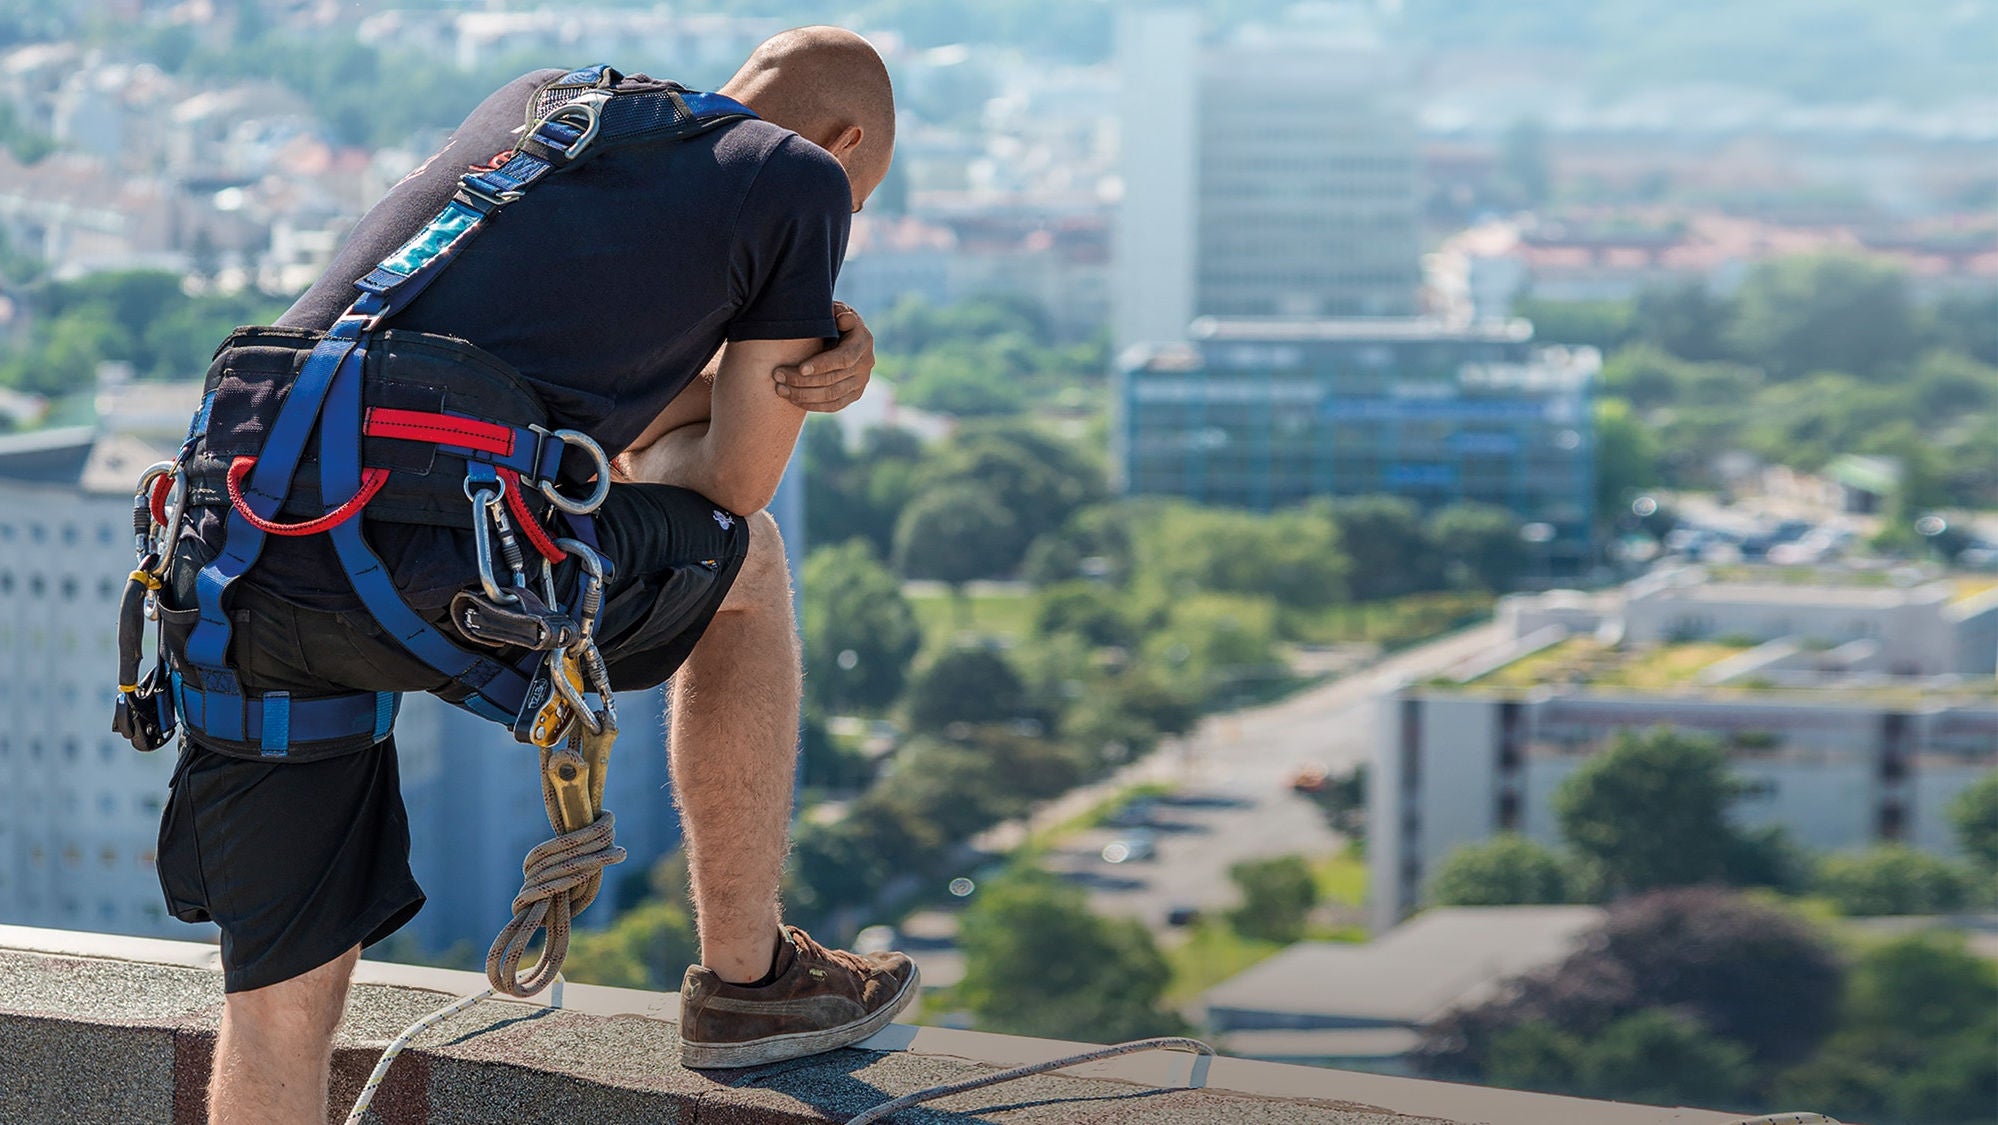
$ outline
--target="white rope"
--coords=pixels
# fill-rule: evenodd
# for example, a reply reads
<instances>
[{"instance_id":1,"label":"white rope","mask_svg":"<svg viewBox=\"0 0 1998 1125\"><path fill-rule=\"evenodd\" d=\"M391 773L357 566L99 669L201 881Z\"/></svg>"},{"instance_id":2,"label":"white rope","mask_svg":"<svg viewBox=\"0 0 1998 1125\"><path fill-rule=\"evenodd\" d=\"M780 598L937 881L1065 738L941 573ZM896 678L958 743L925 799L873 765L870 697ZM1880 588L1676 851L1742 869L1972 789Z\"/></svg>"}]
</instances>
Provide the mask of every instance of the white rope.
<instances>
[{"instance_id":1,"label":"white rope","mask_svg":"<svg viewBox=\"0 0 1998 1125\"><path fill-rule=\"evenodd\" d=\"M392 1064L402 1051L420 1034L442 1021L496 995L495 990L489 988L480 992L462 997L420 1018L406 1029L387 1046L370 1075L344 1125L361 1125L375 1095L384 1082Z\"/></svg>"},{"instance_id":2,"label":"white rope","mask_svg":"<svg viewBox=\"0 0 1998 1125\"><path fill-rule=\"evenodd\" d=\"M1210 1057L1215 1055L1214 1048L1199 1040L1182 1037L1163 1037L1129 1042L1019 1067L959 1082L935 1086L900 1097L850 1118L844 1125L873 1125L898 1111L923 1102L1054 1070L1153 1049L1179 1049Z\"/></svg>"},{"instance_id":3,"label":"white rope","mask_svg":"<svg viewBox=\"0 0 1998 1125\"><path fill-rule=\"evenodd\" d=\"M1187 1050L1198 1056L1214 1057L1214 1048L1199 1040L1182 1037L1163 1037L1124 1043L1036 1063L954 1083L935 1086L908 1094L866 1111L848 1120L845 1125L874 1125L898 1111L921 1103L1058 1069L1155 1049ZM368 1110L396 1058L418 1036L444 1020L496 995L491 988L460 998L416 1020L386 1047L364 1086L344 1125L362 1125Z\"/></svg>"}]
</instances>

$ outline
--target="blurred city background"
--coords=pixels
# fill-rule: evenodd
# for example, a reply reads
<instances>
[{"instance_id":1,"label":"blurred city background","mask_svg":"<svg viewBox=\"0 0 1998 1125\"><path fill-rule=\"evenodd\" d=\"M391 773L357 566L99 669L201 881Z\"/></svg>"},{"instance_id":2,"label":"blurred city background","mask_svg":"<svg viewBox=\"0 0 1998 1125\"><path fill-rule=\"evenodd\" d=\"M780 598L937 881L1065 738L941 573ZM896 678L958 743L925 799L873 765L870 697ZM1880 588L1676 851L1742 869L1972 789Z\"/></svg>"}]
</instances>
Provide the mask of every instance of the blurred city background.
<instances>
[{"instance_id":1,"label":"blurred city background","mask_svg":"<svg viewBox=\"0 0 1998 1125\"><path fill-rule=\"evenodd\" d=\"M1235 1055L1667 1104L1822 1111L1848 1121L1932 1125L1998 1121L1998 97L1994 0L1622 0L1114 3L1067 0L700 0L660 5L280 0L0 0L0 705L0 922L160 937L200 936L163 914L151 852L173 754L138 755L109 731L116 603L128 563L130 487L183 434L210 351L234 324L268 321L317 275L358 215L495 86L531 68L606 62L712 89L769 33L831 21L865 31L891 62L903 117L892 177L855 224L839 292L869 318L882 359L866 399L809 425L778 507L799 579L808 702L788 915L830 939L911 949L924 966L926 1022L1099 1042L1190 1029ZM522 853L545 834L533 767L496 727L412 700L400 745L426 910L375 956L470 967L507 916ZM569 956L575 979L672 991L695 951L653 697L633 697L609 803L631 854Z\"/></svg>"}]
</instances>

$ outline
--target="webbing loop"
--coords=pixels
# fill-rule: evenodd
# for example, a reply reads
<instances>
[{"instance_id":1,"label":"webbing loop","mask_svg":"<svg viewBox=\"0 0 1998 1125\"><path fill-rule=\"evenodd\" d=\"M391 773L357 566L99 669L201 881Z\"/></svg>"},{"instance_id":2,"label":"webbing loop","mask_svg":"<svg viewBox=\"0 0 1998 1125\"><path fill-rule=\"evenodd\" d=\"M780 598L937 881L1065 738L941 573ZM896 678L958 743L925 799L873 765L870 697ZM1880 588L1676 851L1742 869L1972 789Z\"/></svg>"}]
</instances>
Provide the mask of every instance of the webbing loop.
<instances>
[{"instance_id":1,"label":"webbing loop","mask_svg":"<svg viewBox=\"0 0 1998 1125\"><path fill-rule=\"evenodd\" d=\"M254 468L258 459L250 456L239 456L233 460L227 475L227 491L235 513L266 534L288 537L302 537L330 530L354 517L378 494L388 481L391 472L387 469L371 468L363 470L360 488L346 502L317 518L291 523L284 523L263 518L250 508L242 495L241 482Z\"/></svg>"}]
</instances>

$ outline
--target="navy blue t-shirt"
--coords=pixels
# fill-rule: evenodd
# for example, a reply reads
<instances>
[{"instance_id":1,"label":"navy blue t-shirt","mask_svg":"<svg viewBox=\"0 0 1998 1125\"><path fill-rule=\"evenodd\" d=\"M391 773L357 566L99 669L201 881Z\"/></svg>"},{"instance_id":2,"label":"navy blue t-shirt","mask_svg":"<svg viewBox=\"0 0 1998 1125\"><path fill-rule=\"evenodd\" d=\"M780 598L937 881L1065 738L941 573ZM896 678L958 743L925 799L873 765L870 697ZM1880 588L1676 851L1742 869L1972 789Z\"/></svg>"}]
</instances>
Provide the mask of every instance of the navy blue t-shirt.
<instances>
[{"instance_id":1,"label":"navy blue t-shirt","mask_svg":"<svg viewBox=\"0 0 1998 1125\"><path fill-rule=\"evenodd\" d=\"M697 374L725 340L831 338L837 335L832 309L834 283L845 251L852 207L850 181L831 154L795 134L759 120L746 119L686 139L612 147L542 181L499 214L426 291L391 322L393 327L435 332L465 339L505 361L538 388L558 425L588 432L613 456L628 446ZM522 76L484 101L433 157L395 186L363 217L326 272L279 321L283 325L325 330L357 296L352 284L440 212L465 172L517 144L533 92L566 72L550 69Z\"/></svg>"},{"instance_id":2,"label":"navy blue t-shirt","mask_svg":"<svg viewBox=\"0 0 1998 1125\"><path fill-rule=\"evenodd\" d=\"M502 212L390 326L464 338L506 362L538 388L556 425L589 433L612 456L625 449L696 376L725 340L834 338L833 289L846 245L852 206L850 181L831 154L795 134L759 120L743 120L686 139L609 147L572 169L550 175ZM442 209L465 172L515 147L534 91L566 72L552 69L524 75L485 100L437 153L391 190L362 218L325 273L278 322L324 331L355 298L353 282L398 248ZM369 522L368 534L408 600L422 610L442 607L471 573L469 534L453 528ZM359 608L347 584L325 581L340 568L326 537L272 538L248 577L272 593L307 608L332 611ZM189 532L213 554L222 544L220 512L196 511Z\"/></svg>"}]
</instances>

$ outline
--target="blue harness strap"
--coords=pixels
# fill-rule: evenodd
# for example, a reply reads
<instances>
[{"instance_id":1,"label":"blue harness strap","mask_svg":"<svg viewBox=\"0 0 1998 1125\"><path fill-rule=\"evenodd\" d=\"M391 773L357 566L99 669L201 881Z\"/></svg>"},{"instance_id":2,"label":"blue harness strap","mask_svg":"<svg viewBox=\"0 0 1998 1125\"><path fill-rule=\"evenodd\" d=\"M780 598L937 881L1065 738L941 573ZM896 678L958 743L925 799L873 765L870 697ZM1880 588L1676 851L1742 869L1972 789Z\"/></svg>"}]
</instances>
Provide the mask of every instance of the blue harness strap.
<instances>
[{"instance_id":1,"label":"blue harness strap","mask_svg":"<svg viewBox=\"0 0 1998 1125\"><path fill-rule=\"evenodd\" d=\"M320 494L332 506L356 494L362 484L363 371L371 335L426 289L500 211L551 173L567 168L586 149L635 140L677 139L756 114L730 98L671 87L620 96L614 88L621 75L602 64L570 72L544 91L558 96L499 167L466 174L452 200L427 225L355 283L359 295L309 355L269 430L258 460L243 486L244 505L263 521L272 521L283 507L314 430L319 434ZM255 744L265 756L286 757L295 746L368 736L378 743L392 729L398 701L394 693L355 693L297 700L282 692L245 694L227 660L231 630L225 603L229 589L260 557L267 534L251 520L231 515L222 549L195 581L198 619L185 645L184 661L200 674L199 689L174 676L174 698L189 727L216 739ZM456 705L501 724L514 725L530 693L534 655L517 668L459 647L405 603L354 518L327 530L348 580L366 609L408 652L458 685ZM563 443L511 424L514 452L476 456L541 479L554 479ZM586 519L572 521L587 539L595 539Z\"/></svg>"}]
</instances>

